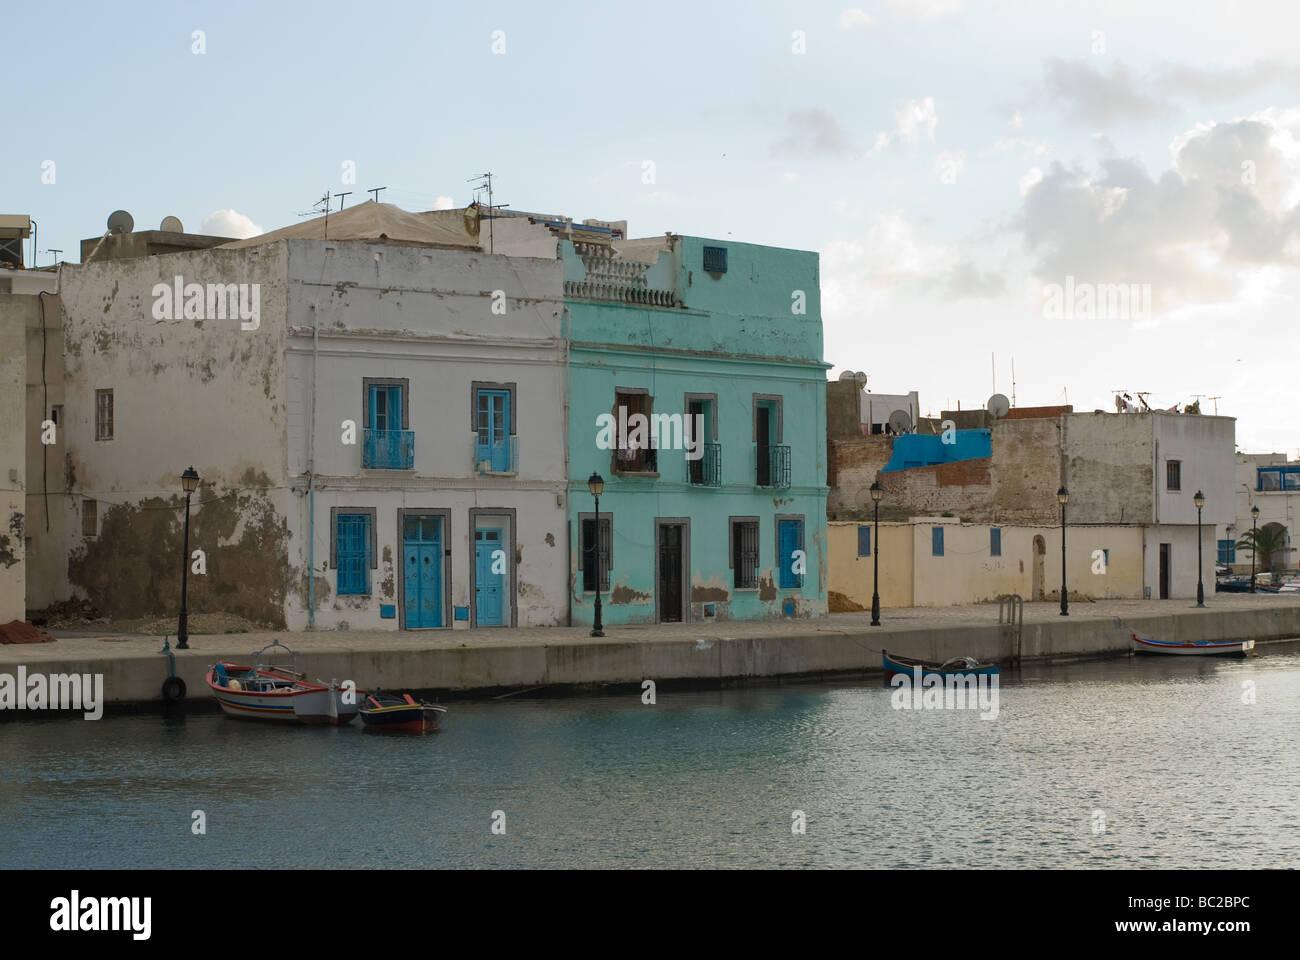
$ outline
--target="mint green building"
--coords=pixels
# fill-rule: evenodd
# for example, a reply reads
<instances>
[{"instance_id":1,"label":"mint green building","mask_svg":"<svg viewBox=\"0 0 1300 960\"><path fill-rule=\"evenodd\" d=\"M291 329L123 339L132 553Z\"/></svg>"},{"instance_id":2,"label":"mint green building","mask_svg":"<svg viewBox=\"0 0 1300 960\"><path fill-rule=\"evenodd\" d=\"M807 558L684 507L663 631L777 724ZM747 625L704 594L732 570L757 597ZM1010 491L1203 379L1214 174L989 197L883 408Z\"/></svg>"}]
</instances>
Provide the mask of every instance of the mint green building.
<instances>
[{"instance_id":1,"label":"mint green building","mask_svg":"<svg viewBox=\"0 0 1300 960\"><path fill-rule=\"evenodd\" d=\"M573 225L559 246L564 265L565 335L568 345L569 525L572 623L591 624L599 586L604 624L823 616L827 610L825 373L817 253L682 236L625 241L606 227ZM604 479L598 524L587 479L594 472Z\"/></svg>"}]
</instances>

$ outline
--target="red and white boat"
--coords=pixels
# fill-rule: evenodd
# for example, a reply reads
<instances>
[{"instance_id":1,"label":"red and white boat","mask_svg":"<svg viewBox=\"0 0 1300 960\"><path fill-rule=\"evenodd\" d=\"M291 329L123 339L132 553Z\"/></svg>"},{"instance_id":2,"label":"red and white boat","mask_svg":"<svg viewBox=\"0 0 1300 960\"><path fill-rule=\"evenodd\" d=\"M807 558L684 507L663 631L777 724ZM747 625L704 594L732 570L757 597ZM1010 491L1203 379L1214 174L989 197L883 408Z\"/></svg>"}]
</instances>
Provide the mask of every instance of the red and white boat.
<instances>
[{"instance_id":1,"label":"red and white boat","mask_svg":"<svg viewBox=\"0 0 1300 960\"><path fill-rule=\"evenodd\" d=\"M266 650L278 647L290 653L296 665L296 655L277 640L253 655L257 659L253 666L224 661L215 664L206 675L206 681L227 716L313 724L346 725L357 715L364 691L343 690L335 680L328 683L307 681L302 673L290 668L263 664L260 659Z\"/></svg>"},{"instance_id":2,"label":"red and white boat","mask_svg":"<svg viewBox=\"0 0 1300 960\"><path fill-rule=\"evenodd\" d=\"M1255 646L1255 639L1239 641L1215 641L1177 642L1156 640L1132 634L1132 643L1134 652L1180 655L1234 655L1243 656Z\"/></svg>"}]
</instances>

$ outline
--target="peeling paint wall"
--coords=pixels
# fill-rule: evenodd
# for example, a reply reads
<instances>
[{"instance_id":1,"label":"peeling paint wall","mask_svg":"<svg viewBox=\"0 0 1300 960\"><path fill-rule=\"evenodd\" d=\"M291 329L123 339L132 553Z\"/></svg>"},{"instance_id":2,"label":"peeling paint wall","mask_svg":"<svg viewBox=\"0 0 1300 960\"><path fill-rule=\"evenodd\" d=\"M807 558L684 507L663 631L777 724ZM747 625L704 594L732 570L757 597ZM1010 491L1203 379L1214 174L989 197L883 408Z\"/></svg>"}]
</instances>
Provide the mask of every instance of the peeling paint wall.
<instances>
[{"instance_id":1,"label":"peeling paint wall","mask_svg":"<svg viewBox=\"0 0 1300 960\"><path fill-rule=\"evenodd\" d=\"M232 251L219 249L63 267L62 318L66 362L64 479L69 492L64 552L72 591L113 616L123 618L174 613L179 603L184 504L179 474L192 464L203 483L192 499L191 550L206 551L207 573L189 575L189 611L219 610L282 626L286 560L285 317L285 249L282 242ZM256 329L242 330L240 317L204 316L177 320L155 318L155 284L173 285L178 274L185 284L258 284L260 310ZM96 390L113 390L112 439L96 438ZM87 499L96 501L96 529L83 529Z\"/></svg>"},{"instance_id":2,"label":"peeling paint wall","mask_svg":"<svg viewBox=\"0 0 1300 960\"><path fill-rule=\"evenodd\" d=\"M26 576L24 533L25 496L26 370L25 332L27 320L17 304L31 299L3 293L0 297L0 623L25 618Z\"/></svg>"}]
</instances>

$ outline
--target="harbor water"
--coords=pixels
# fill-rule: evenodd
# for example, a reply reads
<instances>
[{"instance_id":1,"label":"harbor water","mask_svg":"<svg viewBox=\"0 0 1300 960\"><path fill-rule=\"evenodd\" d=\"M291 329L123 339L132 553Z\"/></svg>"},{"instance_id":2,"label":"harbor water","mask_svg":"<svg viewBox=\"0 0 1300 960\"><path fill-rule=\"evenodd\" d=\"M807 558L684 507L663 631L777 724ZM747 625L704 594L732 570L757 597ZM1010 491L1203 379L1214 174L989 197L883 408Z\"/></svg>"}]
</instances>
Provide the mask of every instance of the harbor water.
<instances>
[{"instance_id":1,"label":"harbor water","mask_svg":"<svg viewBox=\"0 0 1300 960\"><path fill-rule=\"evenodd\" d=\"M1249 659L1150 657L1003 671L996 718L977 709L897 709L898 695L879 679L820 683L770 683L701 692L660 684L652 705L637 691L611 695L452 702L441 733L421 737L366 734L359 723L339 729L257 724L207 712L176 716L111 714L95 722L63 716L0 722L0 868L357 868L361 867L572 868L1295 867L1300 861L1300 642L1267 645Z\"/></svg>"}]
</instances>

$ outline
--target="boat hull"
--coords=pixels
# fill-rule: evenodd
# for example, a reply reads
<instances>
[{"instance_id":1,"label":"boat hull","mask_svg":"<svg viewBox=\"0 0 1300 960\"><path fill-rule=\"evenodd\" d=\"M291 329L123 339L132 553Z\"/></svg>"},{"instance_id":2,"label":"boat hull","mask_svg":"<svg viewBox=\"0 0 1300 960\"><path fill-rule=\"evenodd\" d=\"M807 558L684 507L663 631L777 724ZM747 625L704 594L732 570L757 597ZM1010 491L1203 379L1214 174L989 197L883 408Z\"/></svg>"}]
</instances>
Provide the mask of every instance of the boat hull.
<instances>
[{"instance_id":1,"label":"boat hull","mask_svg":"<svg viewBox=\"0 0 1300 960\"><path fill-rule=\"evenodd\" d=\"M256 677L260 679L270 679L285 684L278 690L254 690L234 689L226 683L219 683L214 671L209 671L204 679L226 715L241 719L253 719L302 724L345 725L351 722L358 713L358 703L344 703L344 691L316 684L309 684L265 670L257 670ZM241 669L235 664L222 664L233 669Z\"/></svg>"},{"instance_id":2,"label":"boat hull","mask_svg":"<svg viewBox=\"0 0 1300 960\"><path fill-rule=\"evenodd\" d=\"M1219 642L1204 641L1200 642L1182 643L1154 640L1150 638L1144 638L1134 634L1131 639L1134 652L1156 654L1187 656L1244 656L1256 646L1253 639L1241 641Z\"/></svg>"},{"instance_id":3,"label":"boat hull","mask_svg":"<svg viewBox=\"0 0 1300 960\"><path fill-rule=\"evenodd\" d=\"M440 728L442 714L446 713L446 708L436 705L416 702L407 694L402 701L392 700L380 700L377 705L373 698L367 698L367 705L360 709L362 720L367 730L378 732L397 732L414 733L437 732Z\"/></svg>"},{"instance_id":4,"label":"boat hull","mask_svg":"<svg viewBox=\"0 0 1300 960\"><path fill-rule=\"evenodd\" d=\"M962 675L991 676L999 674L999 667L995 664L983 664L968 668L941 669L943 665L890 654L886 651L882 651L882 666L887 680L898 674L913 676L915 667L921 667L921 676L934 675L942 677Z\"/></svg>"}]
</instances>

